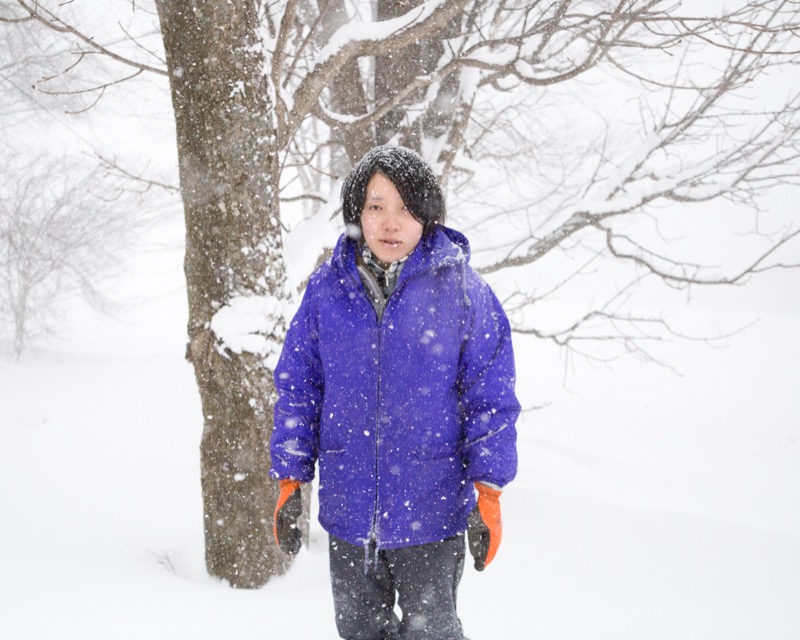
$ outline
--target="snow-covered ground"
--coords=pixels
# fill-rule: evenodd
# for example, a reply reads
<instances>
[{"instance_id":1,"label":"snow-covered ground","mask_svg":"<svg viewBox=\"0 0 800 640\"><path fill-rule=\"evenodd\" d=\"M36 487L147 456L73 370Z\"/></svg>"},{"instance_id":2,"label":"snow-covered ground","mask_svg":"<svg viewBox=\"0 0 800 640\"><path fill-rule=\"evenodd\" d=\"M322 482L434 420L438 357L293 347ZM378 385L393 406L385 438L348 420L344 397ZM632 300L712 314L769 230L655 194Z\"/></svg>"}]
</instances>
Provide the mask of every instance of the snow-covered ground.
<instances>
[{"instance_id":1,"label":"snow-covered ground","mask_svg":"<svg viewBox=\"0 0 800 640\"><path fill-rule=\"evenodd\" d=\"M467 635L475 640L504 638L562 640L798 640L800 628L800 311L779 279L766 277L760 284L682 315L708 331L745 325L758 315L760 323L712 348L697 343L675 342L668 355L684 376L626 359L609 368L580 367L565 380L556 351L519 341L520 394L526 404L550 403L525 414L519 426L521 473L503 495L505 538L496 562L482 575L468 567L460 590L460 611ZM255 591L235 591L205 576L199 474L200 409L191 368L182 358L185 314L178 251L145 260L129 283L131 304L115 321L75 308L65 339L14 364L0 362L0 585L0 638L12 640L161 638L323 640L336 638L328 581L325 535L315 522L310 547L303 550L290 573ZM749 305L766 312L735 311Z\"/></svg>"}]
</instances>

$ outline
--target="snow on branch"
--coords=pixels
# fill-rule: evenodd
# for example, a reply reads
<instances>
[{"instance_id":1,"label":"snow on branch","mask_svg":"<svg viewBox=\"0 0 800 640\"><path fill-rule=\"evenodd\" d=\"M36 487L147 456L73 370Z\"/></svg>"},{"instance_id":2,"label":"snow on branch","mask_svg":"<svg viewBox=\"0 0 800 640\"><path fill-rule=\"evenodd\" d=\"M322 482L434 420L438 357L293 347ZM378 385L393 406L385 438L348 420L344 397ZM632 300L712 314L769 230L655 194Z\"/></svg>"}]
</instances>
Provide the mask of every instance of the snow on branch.
<instances>
[{"instance_id":1,"label":"snow on branch","mask_svg":"<svg viewBox=\"0 0 800 640\"><path fill-rule=\"evenodd\" d=\"M283 326L287 311L283 300L272 296L263 296L252 295L234 297L212 317L210 327L218 339L218 352L224 356L226 349L237 354L248 352L262 357L266 365L271 369L275 366L281 349L283 337L273 335L275 327Z\"/></svg>"},{"instance_id":2,"label":"snow on branch","mask_svg":"<svg viewBox=\"0 0 800 640\"><path fill-rule=\"evenodd\" d=\"M451 15L454 9L459 10L467 3L459 3L446 0L429 0L418 7L410 10L402 16L378 22L352 22L344 25L337 30L318 54L312 69L324 65L334 58L340 56L344 50L356 46L360 43L366 43L385 46L389 42L396 40L410 41L407 34L416 27L423 26L431 27L437 25L432 20L437 18L441 21L441 16ZM381 52L386 54L387 50L382 48Z\"/></svg>"}]
</instances>

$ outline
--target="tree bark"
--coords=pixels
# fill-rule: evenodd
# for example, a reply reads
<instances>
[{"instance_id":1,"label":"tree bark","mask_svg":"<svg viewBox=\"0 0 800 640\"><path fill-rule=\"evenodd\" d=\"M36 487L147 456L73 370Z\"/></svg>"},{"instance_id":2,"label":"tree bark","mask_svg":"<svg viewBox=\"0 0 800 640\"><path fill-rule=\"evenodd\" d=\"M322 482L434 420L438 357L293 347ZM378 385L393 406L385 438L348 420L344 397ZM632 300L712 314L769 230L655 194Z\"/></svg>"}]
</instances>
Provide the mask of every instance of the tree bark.
<instances>
[{"instance_id":1,"label":"tree bark","mask_svg":"<svg viewBox=\"0 0 800 640\"><path fill-rule=\"evenodd\" d=\"M279 171L272 92L264 72L264 56L257 30L256 3L245 0L157 0L175 115L181 188L187 229L185 263L189 310L187 358L193 365L201 399L204 424L201 446L201 465L207 569L211 575L228 581L232 587L251 588L262 586L271 576L285 571L290 561L272 542L272 513L277 495L276 485L268 478L269 460L268 444L272 426L271 400L275 392L270 373L257 354L236 354L225 348L209 326L215 313L235 296L282 296L285 277L279 221L278 187ZM281 340L282 327L265 327L266 337Z\"/></svg>"}]
</instances>

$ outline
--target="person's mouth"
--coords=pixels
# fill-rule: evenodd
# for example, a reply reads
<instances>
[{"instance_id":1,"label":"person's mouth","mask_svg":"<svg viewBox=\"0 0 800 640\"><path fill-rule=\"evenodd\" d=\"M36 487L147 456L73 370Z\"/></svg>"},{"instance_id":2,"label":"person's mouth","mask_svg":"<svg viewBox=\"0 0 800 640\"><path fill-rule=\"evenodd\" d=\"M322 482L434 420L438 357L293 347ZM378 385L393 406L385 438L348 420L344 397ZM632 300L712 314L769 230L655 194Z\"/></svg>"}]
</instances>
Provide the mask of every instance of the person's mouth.
<instances>
[{"instance_id":1,"label":"person's mouth","mask_svg":"<svg viewBox=\"0 0 800 640\"><path fill-rule=\"evenodd\" d=\"M380 241L383 246L387 248L395 248L399 247L403 242L399 240L385 239L381 239Z\"/></svg>"}]
</instances>

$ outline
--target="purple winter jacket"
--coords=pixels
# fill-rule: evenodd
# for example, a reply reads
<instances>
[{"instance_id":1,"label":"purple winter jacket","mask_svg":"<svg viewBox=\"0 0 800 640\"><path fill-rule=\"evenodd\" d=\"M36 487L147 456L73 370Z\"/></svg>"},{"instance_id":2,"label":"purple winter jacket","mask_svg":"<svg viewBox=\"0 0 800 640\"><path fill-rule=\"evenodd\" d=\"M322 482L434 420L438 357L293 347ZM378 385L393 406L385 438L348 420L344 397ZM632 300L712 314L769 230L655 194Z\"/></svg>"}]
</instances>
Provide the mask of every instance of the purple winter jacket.
<instances>
[{"instance_id":1,"label":"purple winter jacket","mask_svg":"<svg viewBox=\"0 0 800 640\"><path fill-rule=\"evenodd\" d=\"M356 268L357 242L342 235L331 258L311 278L300 307L290 325L275 376L278 397L271 447L273 477L312 481L315 465L319 461L319 522L328 533L349 543L390 549L438 541L466 530L467 517L475 503L473 482L485 481L502 486L513 480L517 467L515 422L521 409L514 393L515 372L509 323L497 298L469 264L469 245L464 235L440 225L420 241L407 260L379 323Z\"/></svg>"}]
</instances>

